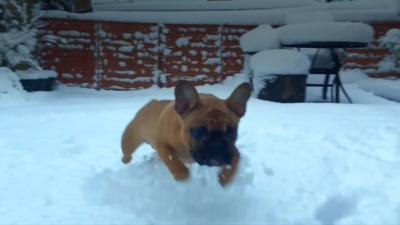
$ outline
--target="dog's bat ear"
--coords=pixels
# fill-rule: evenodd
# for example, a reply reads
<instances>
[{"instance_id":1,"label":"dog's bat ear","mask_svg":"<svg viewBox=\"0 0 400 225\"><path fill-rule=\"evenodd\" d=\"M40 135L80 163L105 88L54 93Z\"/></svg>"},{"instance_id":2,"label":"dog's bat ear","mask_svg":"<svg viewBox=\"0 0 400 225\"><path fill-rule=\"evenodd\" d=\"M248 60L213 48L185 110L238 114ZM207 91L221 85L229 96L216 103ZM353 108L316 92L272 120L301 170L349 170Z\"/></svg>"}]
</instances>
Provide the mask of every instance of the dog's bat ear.
<instances>
[{"instance_id":1,"label":"dog's bat ear","mask_svg":"<svg viewBox=\"0 0 400 225\"><path fill-rule=\"evenodd\" d=\"M175 109L179 115L183 117L193 110L194 108L200 104L199 94L198 93L194 86L193 86L187 81L179 81L176 86L175 89Z\"/></svg>"},{"instance_id":2,"label":"dog's bat ear","mask_svg":"<svg viewBox=\"0 0 400 225\"><path fill-rule=\"evenodd\" d=\"M228 108L240 117L241 117L245 114L246 108L246 104L249 99L250 98L252 89L249 83L243 83L237 87L233 92L230 97L226 100L226 104Z\"/></svg>"}]
</instances>

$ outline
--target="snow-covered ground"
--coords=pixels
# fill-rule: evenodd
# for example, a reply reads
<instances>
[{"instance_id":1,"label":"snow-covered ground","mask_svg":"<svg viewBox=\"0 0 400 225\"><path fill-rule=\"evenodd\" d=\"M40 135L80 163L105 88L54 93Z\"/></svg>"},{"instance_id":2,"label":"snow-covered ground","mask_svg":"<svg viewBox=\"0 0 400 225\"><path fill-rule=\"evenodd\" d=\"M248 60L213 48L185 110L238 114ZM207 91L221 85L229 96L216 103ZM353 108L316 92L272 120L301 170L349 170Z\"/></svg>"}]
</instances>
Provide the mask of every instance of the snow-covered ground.
<instances>
[{"instance_id":1,"label":"snow-covered ground","mask_svg":"<svg viewBox=\"0 0 400 225\"><path fill-rule=\"evenodd\" d=\"M366 80L361 76L348 76L346 87L356 104L315 103L319 98L319 90L310 89L307 94L308 103L296 104L282 104L263 101L253 98L249 101L247 113L240 124L238 144L243 160L238 175L232 185L225 189L219 187L214 170L193 165L191 179L185 183L176 183L150 146L143 145L134 157L133 164L123 165L120 161L120 136L125 126L139 108L151 99L172 99L174 89L152 89L130 92L100 91L60 86L58 90L50 93L22 93L23 97L15 97L13 93L0 93L0 99L15 99L0 102L0 224L324 224L400 224L400 105L360 89L358 80ZM219 85L198 87L200 91L226 97L242 79L239 75Z\"/></svg>"}]
</instances>

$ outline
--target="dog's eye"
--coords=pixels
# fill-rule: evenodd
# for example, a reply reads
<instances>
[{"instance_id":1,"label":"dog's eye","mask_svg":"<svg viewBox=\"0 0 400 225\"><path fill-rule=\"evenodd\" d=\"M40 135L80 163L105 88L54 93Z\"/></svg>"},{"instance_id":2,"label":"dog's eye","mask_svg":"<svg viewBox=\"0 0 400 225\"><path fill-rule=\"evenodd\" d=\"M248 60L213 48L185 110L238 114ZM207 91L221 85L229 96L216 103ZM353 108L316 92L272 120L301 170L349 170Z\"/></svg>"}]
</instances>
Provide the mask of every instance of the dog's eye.
<instances>
[{"instance_id":1,"label":"dog's eye","mask_svg":"<svg viewBox=\"0 0 400 225\"><path fill-rule=\"evenodd\" d=\"M207 128L205 127L198 127L194 128L191 128L190 131L191 134L194 139L199 140L206 136L208 133Z\"/></svg>"},{"instance_id":2,"label":"dog's eye","mask_svg":"<svg viewBox=\"0 0 400 225\"><path fill-rule=\"evenodd\" d=\"M228 139L232 141L236 140L237 138L237 128L235 127L228 127L225 134Z\"/></svg>"}]
</instances>

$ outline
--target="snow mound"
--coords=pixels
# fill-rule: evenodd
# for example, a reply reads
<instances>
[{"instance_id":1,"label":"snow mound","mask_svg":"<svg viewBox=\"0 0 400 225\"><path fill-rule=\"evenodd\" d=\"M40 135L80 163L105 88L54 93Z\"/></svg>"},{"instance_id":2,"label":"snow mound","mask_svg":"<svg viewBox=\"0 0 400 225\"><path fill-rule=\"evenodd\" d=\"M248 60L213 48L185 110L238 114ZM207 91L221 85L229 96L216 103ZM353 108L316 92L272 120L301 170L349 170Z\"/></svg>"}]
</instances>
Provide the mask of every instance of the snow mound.
<instances>
[{"instance_id":1,"label":"snow mound","mask_svg":"<svg viewBox=\"0 0 400 225\"><path fill-rule=\"evenodd\" d=\"M237 204L246 205L249 211L252 209L251 198L247 192L252 188L254 172L247 169L243 168L235 179L235 185L228 186L227 188L222 188L218 182L218 168L201 167L197 165L192 165L190 170L191 174L190 180L185 182L177 183L173 178L156 153L150 155L146 155L146 159L140 163L135 163L126 167L116 170L105 170L93 175L84 186L87 191L89 200L97 204L108 205L126 210L135 209L135 214L139 215L144 218L151 218L155 215L160 215L156 220L163 221L167 221L172 224L208 224L212 221L222 224L232 224L238 221L242 223L246 223L246 216L237 213ZM252 218L258 222L263 221L263 218ZM247 158L241 167L248 165ZM204 212L204 208L209 208L208 212ZM221 207L225 210L221 216ZM233 200L235 204L230 204ZM122 193L117 195L114 193Z\"/></svg>"},{"instance_id":2,"label":"snow mound","mask_svg":"<svg viewBox=\"0 0 400 225\"><path fill-rule=\"evenodd\" d=\"M281 42L281 44L291 44L313 42L356 42L369 43L373 40L374 32L373 28L369 25L361 23L353 22L314 22L310 23L291 24L277 28Z\"/></svg>"},{"instance_id":3,"label":"snow mound","mask_svg":"<svg viewBox=\"0 0 400 225\"><path fill-rule=\"evenodd\" d=\"M17 75L9 69L4 67L0 67L0 102L4 103L7 102L13 103L23 100L24 91L19 81L19 79Z\"/></svg>"},{"instance_id":4,"label":"snow mound","mask_svg":"<svg viewBox=\"0 0 400 225\"><path fill-rule=\"evenodd\" d=\"M243 51L246 52L258 52L263 50L274 49L280 48L280 43L278 34L276 30L274 29L269 25L263 24L265 25L260 25L254 29L242 35L240 39L240 45Z\"/></svg>"},{"instance_id":5,"label":"snow mound","mask_svg":"<svg viewBox=\"0 0 400 225\"><path fill-rule=\"evenodd\" d=\"M400 80L392 81L393 80L377 79L365 79L358 82L358 86L362 89L373 92L376 95L392 100L399 102L400 102Z\"/></svg>"},{"instance_id":6,"label":"snow mound","mask_svg":"<svg viewBox=\"0 0 400 225\"><path fill-rule=\"evenodd\" d=\"M355 70L351 70L341 71L340 74L341 79L342 83L346 84L350 84L359 82L365 79L368 79L368 75L366 74L362 71L358 69L353 69Z\"/></svg>"},{"instance_id":7,"label":"snow mound","mask_svg":"<svg viewBox=\"0 0 400 225\"><path fill-rule=\"evenodd\" d=\"M289 14L286 17L286 24L292 24L307 23L316 21L321 22L334 22L334 17L331 13L327 12L321 12L305 12Z\"/></svg>"},{"instance_id":8,"label":"snow mound","mask_svg":"<svg viewBox=\"0 0 400 225\"><path fill-rule=\"evenodd\" d=\"M262 75L277 74L308 74L309 69L311 63L309 58L304 54L298 51L286 49L279 49L275 50L268 50L260 52L254 55L250 59L250 66L256 76Z\"/></svg>"}]
</instances>

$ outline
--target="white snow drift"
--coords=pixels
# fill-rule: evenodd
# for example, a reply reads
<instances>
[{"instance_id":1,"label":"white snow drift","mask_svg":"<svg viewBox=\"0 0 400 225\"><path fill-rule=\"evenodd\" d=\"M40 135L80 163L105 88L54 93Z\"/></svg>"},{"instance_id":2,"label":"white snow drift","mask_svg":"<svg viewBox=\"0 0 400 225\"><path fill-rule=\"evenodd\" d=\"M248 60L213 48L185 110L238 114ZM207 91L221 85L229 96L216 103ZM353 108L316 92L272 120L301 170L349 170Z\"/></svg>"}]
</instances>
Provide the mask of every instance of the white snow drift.
<instances>
[{"instance_id":1,"label":"white snow drift","mask_svg":"<svg viewBox=\"0 0 400 225\"><path fill-rule=\"evenodd\" d=\"M127 92L101 91L62 87L58 91L47 93L28 93L26 101L17 105L0 104L0 172L0 224L319 224L399 224L400 148L400 106L362 91L348 83L347 87L356 104L279 104L253 99L249 100L247 112L240 125L237 145L242 155L241 167L235 180L230 187L224 189L219 186L214 169L204 168L193 165L190 181L182 183L175 182L166 168L149 146L143 145L134 156L133 163L126 166L121 163L120 136L125 126L139 108L151 99L173 99L173 89L152 88L147 90ZM219 85L199 87L200 92L207 92L225 98L244 77L235 77Z\"/></svg>"}]
</instances>

